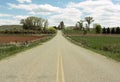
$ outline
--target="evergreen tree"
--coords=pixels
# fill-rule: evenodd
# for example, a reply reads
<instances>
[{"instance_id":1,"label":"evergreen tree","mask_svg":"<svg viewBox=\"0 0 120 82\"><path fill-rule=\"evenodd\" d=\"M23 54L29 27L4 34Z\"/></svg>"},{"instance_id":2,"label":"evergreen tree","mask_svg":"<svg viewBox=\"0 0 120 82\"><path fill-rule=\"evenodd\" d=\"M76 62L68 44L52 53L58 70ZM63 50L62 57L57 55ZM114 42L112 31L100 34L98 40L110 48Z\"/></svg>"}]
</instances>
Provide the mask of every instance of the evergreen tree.
<instances>
[{"instance_id":1,"label":"evergreen tree","mask_svg":"<svg viewBox=\"0 0 120 82\"><path fill-rule=\"evenodd\" d=\"M65 28L64 27L64 22L62 20L60 23L61 29Z\"/></svg>"},{"instance_id":2,"label":"evergreen tree","mask_svg":"<svg viewBox=\"0 0 120 82\"><path fill-rule=\"evenodd\" d=\"M110 34L110 28L108 26L107 30L107 34Z\"/></svg>"},{"instance_id":3,"label":"evergreen tree","mask_svg":"<svg viewBox=\"0 0 120 82\"><path fill-rule=\"evenodd\" d=\"M64 28L64 22L62 20L58 26L59 31L60 30Z\"/></svg>"},{"instance_id":4,"label":"evergreen tree","mask_svg":"<svg viewBox=\"0 0 120 82\"><path fill-rule=\"evenodd\" d=\"M116 34L120 34L120 28L118 26L116 29Z\"/></svg>"},{"instance_id":5,"label":"evergreen tree","mask_svg":"<svg viewBox=\"0 0 120 82\"><path fill-rule=\"evenodd\" d=\"M107 33L106 30L105 26L102 30L102 33L105 34Z\"/></svg>"},{"instance_id":6,"label":"evergreen tree","mask_svg":"<svg viewBox=\"0 0 120 82\"><path fill-rule=\"evenodd\" d=\"M111 34L115 34L116 33L115 28L112 28L111 33Z\"/></svg>"}]
</instances>

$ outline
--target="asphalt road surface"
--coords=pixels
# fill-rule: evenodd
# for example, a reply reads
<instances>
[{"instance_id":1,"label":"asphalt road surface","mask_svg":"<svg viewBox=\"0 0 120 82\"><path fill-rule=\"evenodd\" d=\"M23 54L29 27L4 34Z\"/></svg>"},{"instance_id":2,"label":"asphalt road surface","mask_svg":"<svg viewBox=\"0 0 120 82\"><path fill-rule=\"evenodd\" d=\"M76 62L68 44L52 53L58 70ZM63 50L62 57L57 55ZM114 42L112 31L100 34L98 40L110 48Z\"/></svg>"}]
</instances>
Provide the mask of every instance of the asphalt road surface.
<instances>
[{"instance_id":1,"label":"asphalt road surface","mask_svg":"<svg viewBox=\"0 0 120 82\"><path fill-rule=\"evenodd\" d=\"M120 63L93 52L89 50L85 49L73 44L68 41L63 37L61 32L59 31L57 35L53 39L48 42L44 43L44 44L31 49L18 54L15 56L10 57L0 61L0 82L120 82Z\"/></svg>"}]
</instances>

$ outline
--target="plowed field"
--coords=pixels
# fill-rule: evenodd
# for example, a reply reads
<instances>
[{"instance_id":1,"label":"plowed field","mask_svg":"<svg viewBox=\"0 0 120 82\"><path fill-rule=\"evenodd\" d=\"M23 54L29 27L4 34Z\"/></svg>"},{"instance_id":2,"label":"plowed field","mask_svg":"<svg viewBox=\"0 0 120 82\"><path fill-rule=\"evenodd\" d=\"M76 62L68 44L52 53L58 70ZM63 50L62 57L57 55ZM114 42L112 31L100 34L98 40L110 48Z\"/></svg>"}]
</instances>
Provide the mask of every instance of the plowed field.
<instances>
[{"instance_id":1,"label":"plowed field","mask_svg":"<svg viewBox=\"0 0 120 82\"><path fill-rule=\"evenodd\" d=\"M44 37L45 36L0 36L0 43L4 43L17 42L23 42L36 40Z\"/></svg>"}]
</instances>

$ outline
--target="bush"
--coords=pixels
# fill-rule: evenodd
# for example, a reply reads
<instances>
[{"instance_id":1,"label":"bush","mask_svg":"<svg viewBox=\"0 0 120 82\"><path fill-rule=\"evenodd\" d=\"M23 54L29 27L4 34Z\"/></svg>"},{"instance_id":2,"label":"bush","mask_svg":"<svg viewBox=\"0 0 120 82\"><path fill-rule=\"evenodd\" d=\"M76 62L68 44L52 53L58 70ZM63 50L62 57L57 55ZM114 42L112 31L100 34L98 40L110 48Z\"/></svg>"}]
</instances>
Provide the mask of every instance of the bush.
<instances>
[{"instance_id":1,"label":"bush","mask_svg":"<svg viewBox=\"0 0 120 82\"><path fill-rule=\"evenodd\" d=\"M87 30L84 30L83 33L85 36L87 34Z\"/></svg>"},{"instance_id":2,"label":"bush","mask_svg":"<svg viewBox=\"0 0 120 82\"><path fill-rule=\"evenodd\" d=\"M99 33L97 34L101 33L102 30L101 25L97 24L99 25L96 25L95 29L96 33Z\"/></svg>"},{"instance_id":3,"label":"bush","mask_svg":"<svg viewBox=\"0 0 120 82\"><path fill-rule=\"evenodd\" d=\"M55 28L51 27L47 29L46 28L46 33L50 33L53 34L57 32L57 30Z\"/></svg>"}]
</instances>

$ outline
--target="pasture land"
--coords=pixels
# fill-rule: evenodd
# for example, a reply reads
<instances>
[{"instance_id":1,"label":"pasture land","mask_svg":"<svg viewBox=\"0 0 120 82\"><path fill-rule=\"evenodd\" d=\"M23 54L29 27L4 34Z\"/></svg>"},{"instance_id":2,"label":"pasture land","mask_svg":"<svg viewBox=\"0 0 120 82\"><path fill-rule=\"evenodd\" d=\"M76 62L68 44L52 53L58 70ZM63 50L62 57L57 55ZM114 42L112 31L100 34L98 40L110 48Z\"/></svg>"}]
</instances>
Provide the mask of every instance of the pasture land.
<instances>
[{"instance_id":1,"label":"pasture land","mask_svg":"<svg viewBox=\"0 0 120 82\"><path fill-rule=\"evenodd\" d=\"M0 31L4 31L9 30L7 31L14 30L23 30L22 26L20 25L4 25L0 26Z\"/></svg>"},{"instance_id":2,"label":"pasture land","mask_svg":"<svg viewBox=\"0 0 120 82\"><path fill-rule=\"evenodd\" d=\"M94 51L101 54L114 59L120 61L120 35L110 35L96 34L90 34L84 35L79 33L81 32L77 31L77 32L73 30L66 30L68 31L63 31L63 32L65 36L65 37L69 37L71 41L79 45Z\"/></svg>"}]
</instances>

